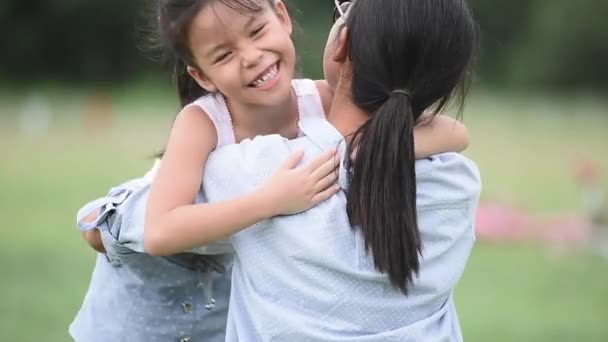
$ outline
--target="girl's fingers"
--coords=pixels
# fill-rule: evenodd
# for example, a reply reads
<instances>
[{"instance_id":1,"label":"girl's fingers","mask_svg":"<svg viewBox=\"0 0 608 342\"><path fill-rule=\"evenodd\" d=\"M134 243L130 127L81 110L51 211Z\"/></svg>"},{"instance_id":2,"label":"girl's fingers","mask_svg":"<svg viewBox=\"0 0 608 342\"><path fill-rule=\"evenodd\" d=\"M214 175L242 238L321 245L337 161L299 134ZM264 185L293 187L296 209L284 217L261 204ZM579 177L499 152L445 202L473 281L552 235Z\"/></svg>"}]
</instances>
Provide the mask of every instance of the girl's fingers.
<instances>
[{"instance_id":1,"label":"girl's fingers","mask_svg":"<svg viewBox=\"0 0 608 342\"><path fill-rule=\"evenodd\" d=\"M325 190L336 182L338 178L338 172L334 169L333 171L329 173L315 184L314 188L313 188L315 193L317 193L321 192Z\"/></svg>"},{"instance_id":2,"label":"girl's fingers","mask_svg":"<svg viewBox=\"0 0 608 342\"><path fill-rule=\"evenodd\" d=\"M302 159L304 155L304 151L302 150L298 150L290 155L281 165L280 169L291 169L295 168Z\"/></svg>"},{"instance_id":3,"label":"girl's fingers","mask_svg":"<svg viewBox=\"0 0 608 342\"><path fill-rule=\"evenodd\" d=\"M317 181L321 180L329 174L334 172L337 167L338 167L340 159L338 154L334 153L330 158L326 159L324 163L314 170L311 175L314 180Z\"/></svg>"},{"instance_id":4,"label":"girl's fingers","mask_svg":"<svg viewBox=\"0 0 608 342\"><path fill-rule=\"evenodd\" d=\"M307 172L313 173L320 167L329 160L333 159L333 155L335 154L335 150L328 150L322 154L318 157L308 163L305 167Z\"/></svg>"},{"instance_id":5,"label":"girl's fingers","mask_svg":"<svg viewBox=\"0 0 608 342\"><path fill-rule=\"evenodd\" d=\"M316 205L324 201L332 196L340 190L340 186L336 184L334 185L329 187L323 191L319 193L312 198L313 205Z\"/></svg>"}]
</instances>

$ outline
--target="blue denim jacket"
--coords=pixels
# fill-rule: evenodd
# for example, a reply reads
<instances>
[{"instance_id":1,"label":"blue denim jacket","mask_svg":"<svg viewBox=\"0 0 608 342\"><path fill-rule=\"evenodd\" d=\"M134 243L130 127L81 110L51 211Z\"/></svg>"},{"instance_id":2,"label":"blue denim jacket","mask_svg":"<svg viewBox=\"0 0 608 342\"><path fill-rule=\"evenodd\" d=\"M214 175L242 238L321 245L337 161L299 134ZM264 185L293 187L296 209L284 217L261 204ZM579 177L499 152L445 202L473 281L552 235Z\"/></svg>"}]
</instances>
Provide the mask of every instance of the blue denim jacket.
<instances>
[{"instance_id":1,"label":"blue denim jacket","mask_svg":"<svg viewBox=\"0 0 608 342\"><path fill-rule=\"evenodd\" d=\"M69 329L71 336L78 342L135 342L172 341L181 342L204 341L219 342L224 340L230 285L230 265L232 258L230 246L218 244L216 249L200 249L199 254L183 253L167 257L158 257L145 254L143 247L143 222L147 197L152 176L148 175L143 178L130 181L112 189L107 196L89 203L78 212L78 224L84 230L99 226L107 254L98 254L90 285L81 308ZM101 209L101 213L97 220L89 224L83 222L82 218L95 209ZM141 224L132 224L135 219Z\"/></svg>"}]
</instances>

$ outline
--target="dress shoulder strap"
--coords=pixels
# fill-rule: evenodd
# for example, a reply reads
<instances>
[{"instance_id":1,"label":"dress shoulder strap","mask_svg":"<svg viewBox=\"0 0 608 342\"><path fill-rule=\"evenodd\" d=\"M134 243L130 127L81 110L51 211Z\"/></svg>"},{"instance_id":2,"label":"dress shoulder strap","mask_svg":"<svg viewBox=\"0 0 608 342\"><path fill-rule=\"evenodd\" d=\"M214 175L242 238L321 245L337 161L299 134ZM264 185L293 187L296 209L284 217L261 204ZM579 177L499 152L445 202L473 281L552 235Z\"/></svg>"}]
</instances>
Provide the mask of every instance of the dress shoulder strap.
<instances>
[{"instance_id":1,"label":"dress shoulder strap","mask_svg":"<svg viewBox=\"0 0 608 342\"><path fill-rule=\"evenodd\" d=\"M195 105L202 109L211 119L217 131L218 139L216 148L229 144L235 143L235 138L232 120L224 98L220 93L214 93L203 96L190 104L191 105Z\"/></svg>"}]
</instances>

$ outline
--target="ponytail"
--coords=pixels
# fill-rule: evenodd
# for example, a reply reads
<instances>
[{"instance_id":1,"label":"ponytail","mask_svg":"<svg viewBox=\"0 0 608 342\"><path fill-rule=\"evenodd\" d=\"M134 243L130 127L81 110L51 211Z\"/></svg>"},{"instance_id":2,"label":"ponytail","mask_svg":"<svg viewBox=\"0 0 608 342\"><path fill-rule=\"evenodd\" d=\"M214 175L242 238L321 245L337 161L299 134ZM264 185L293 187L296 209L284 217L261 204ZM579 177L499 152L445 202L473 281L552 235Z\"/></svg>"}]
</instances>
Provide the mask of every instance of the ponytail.
<instances>
[{"instance_id":1,"label":"ponytail","mask_svg":"<svg viewBox=\"0 0 608 342\"><path fill-rule=\"evenodd\" d=\"M418 227L416 205L416 182L413 129L416 121L426 108L435 108L436 114L458 94L463 98L467 91L458 93L470 76L469 69L474 58L473 52L476 39L476 25L466 0L433 0L432 4L425 1L407 0L364 0L353 2L346 17L347 37L352 102L363 111L369 114L369 119L353 136L347 149L356 153L350 164L350 185L347 195L347 211L352 226L362 234L367 252L371 252L376 270L386 274L392 285L406 294L420 268L421 239Z\"/></svg>"},{"instance_id":2,"label":"ponytail","mask_svg":"<svg viewBox=\"0 0 608 342\"><path fill-rule=\"evenodd\" d=\"M352 226L361 231L367 252L371 251L376 269L387 274L392 285L407 294L408 285L419 270L419 262L418 257L421 250L420 236L417 224L415 166L413 130L415 125L411 96L403 91L394 91L361 128L355 132L349 146L349 156L353 150L357 156L351 163L352 176L347 196L347 210Z\"/></svg>"}]
</instances>

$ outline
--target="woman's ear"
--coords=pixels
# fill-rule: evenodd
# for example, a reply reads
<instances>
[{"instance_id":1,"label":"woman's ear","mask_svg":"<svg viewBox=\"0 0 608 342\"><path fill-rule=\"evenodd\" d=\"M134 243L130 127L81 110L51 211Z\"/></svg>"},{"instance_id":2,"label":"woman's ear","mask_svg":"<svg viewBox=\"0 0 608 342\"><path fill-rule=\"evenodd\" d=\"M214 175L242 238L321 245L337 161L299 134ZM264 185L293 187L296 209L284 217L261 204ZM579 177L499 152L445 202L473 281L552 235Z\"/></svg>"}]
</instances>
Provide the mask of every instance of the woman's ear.
<instances>
[{"instance_id":1,"label":"woman's ear","mask_svg":"<svg viewBox=\"0 0 608 342\"><path fill-rule=\"evenodd\" d=\"M335 62L342 63L346 61L348 57L348 27L343 27L340 32L338 38L335 43L335 47L332 56L332 60Z\"/></svg>"},{"instance_id":2,"label":"woman's ear","mask_svg":"<svg viewBox=\"0 0 608 342\"><path fill-rule=\"evenodd\" d=\"M201 72L200 72L198 68L191 66L187 66L187 71L190 76L195 80L200 87L208 91L209 92L215 92L217 91L217 87Z\"/></svg>"}]
</instances>

